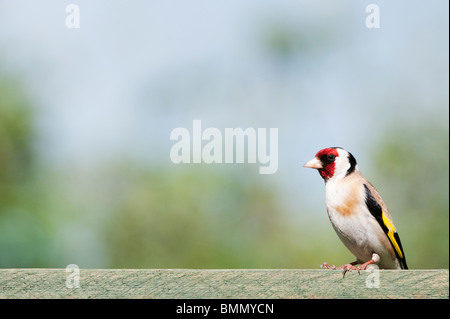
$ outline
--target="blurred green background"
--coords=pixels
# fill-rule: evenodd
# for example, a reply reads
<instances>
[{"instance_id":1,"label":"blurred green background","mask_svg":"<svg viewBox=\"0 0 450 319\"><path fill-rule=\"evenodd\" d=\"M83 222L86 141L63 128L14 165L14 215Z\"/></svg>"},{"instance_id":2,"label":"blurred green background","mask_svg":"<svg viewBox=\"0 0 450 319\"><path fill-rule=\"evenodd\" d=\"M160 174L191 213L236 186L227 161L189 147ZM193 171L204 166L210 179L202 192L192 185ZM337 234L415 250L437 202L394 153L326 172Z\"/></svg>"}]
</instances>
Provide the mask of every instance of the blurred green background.
<instances>
[{"instance_id":1,"label":"blurred green background","mask_svg":"<svg viewBox=\"0 0 450 319\"><path fill-rule=\"evenodd\" d=\"M354 154L364 175L378 188L390 210L400 234L410 268L448 268L449 233L448 2L377 1L381 14L381 29L366 29L366 2L356 1L197 1L164 3L153 1L79 1L81 29L66 29L65 1L38 1L0 1L0 267L63 267L74 263L83 268L316 268L324 261L340 265L354 260L333 231L326 214L323 182L316 172L300 167L321 148L340 145ZM191 130L193 119L201 119L204 128L209 127L275 127L279 129L279 170L273 175L258 175L258 164L173 164L169 158L171 130L179 126Z\"/></svg>"}]
</instances>

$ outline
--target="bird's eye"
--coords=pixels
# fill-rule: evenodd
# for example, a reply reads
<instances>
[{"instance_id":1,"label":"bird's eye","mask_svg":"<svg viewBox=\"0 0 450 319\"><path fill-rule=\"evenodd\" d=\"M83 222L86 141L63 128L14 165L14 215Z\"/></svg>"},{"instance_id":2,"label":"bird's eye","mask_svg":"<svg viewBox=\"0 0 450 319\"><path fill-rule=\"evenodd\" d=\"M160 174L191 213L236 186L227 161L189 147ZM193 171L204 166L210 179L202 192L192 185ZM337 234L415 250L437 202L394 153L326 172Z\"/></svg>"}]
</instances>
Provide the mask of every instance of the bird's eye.
<instances>
[{"instance_id":1,"label":"bird's eye","mask_svg":"<svg viewBox=\"0 0 450 319\"><path fill-rule=\"evenodd\" d=\"M334 161L336 156L333 154L328 154L327 157L328 161L330 161L330 162Z\"/></svg>"}]
</instances>

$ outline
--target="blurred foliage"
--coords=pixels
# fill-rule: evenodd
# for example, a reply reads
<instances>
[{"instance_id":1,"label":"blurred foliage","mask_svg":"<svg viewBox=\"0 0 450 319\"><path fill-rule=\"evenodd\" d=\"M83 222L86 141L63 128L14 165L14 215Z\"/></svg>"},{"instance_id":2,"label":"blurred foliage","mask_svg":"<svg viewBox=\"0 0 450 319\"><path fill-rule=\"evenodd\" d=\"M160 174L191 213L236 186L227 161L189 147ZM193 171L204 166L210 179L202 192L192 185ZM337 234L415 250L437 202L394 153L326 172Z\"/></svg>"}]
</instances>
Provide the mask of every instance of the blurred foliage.
<instances>
[{"instance_id":1,"label":"blurred foliage","mask_svg":"<svg viewBox=\"0 0 450 319\"><path fill-rule=\"evenodd\" d=\"M0 171L0 191L3 195L0 199L0 203L5 204L7 200L12 200L15 192L11 190L26 180L30 173L33 165L32 160L32 115L28 103L18 91L15 84L11 81L0 78Z\"/></svg>"},{"instance_id":2,"label":"blurred foliage","mask_svg":"<svg viewBox=\"0 0 450 319\"><path fill-rule=\"evenodd\" d=\"M117 195L120 200L106 228L106 240L109 244L113 267L182 268L207 268L272 267L277 264L282 265L278 260L282 254L279 247L285 229L283 225L283 214L280 210L275 193L270 189L257 184L250 180L242 181L238 178L219 174L212 169L203 165L193 169L176 168L152 171L130 167L120 170L120 191Z\"/></svg>"},{"instance_id":3,"label":"blurred foliage","mask_svg":"<svg viewBox=\"0 0 450 319\"><path fill-rule=\"evenodd\" d=\"M38 267L46 265L52 260L51 256L53 252L49 249L52 238L50 228L51 224L47 221L48 213L45 203L46 188L36 179L36 161L33 152L33 115L29 101L24 95L20 85L15 80L2 76L0 80L0 253L0 267Z\"/></svg>"}]
</instances>

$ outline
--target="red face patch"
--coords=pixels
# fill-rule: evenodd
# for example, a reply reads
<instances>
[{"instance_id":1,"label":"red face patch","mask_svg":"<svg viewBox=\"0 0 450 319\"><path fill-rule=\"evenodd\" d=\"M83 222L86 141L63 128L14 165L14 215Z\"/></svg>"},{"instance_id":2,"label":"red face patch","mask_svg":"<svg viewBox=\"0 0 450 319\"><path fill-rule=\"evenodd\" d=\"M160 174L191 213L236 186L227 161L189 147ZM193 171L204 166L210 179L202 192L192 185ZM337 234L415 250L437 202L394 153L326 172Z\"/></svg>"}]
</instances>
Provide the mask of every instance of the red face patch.
<instances>
[{"instance_id":1,"label":"red face patch","mask_svg":"<svg viewBox=\"0 0 450 319\"><path fill-rule=\"evenodd\" d=\"M333 177L335 170L335 163L334 158L339 156L337 149L333 148L326 148L321 150L317 153L315 157L319 159L321 161L323 168L319 169L318 171L322 178L326 180L332 177Z\"/></svg>"},{"instance_id":2,"label":"red face patch","mask_svg":"<svg viewBox=\"0 0 450 319\"><path fill-rule=\"evenodd\" d=\"M335 163L332 163L325 166L324 167L324 168L318 170L319 172L319 173L323 179L328 179L332 177L333 177L335 170Z\"/></svg>"},{"instance_id":3,"label":"red face patch","mask_svg":"<svg viewBox=\"0 0 450 319\"><path fill-rule=\"evenodd\" d=\"M333 148L326 148L321 150L314 156L320 159L321 158L326 155L333 154L331 155L339 156L337 149Z\"/></svg>"}]
</instances>

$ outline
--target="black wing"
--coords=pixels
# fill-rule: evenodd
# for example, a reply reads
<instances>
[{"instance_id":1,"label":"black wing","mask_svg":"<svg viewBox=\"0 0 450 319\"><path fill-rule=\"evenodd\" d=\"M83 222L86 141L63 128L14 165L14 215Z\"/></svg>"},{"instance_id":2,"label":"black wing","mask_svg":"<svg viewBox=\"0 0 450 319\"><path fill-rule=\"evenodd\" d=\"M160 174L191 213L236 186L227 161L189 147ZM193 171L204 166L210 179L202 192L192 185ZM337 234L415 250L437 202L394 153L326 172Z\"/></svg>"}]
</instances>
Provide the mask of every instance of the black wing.
<instances>
[{"instance_id":1,"label":"black wing","mask_svg":"<svg viewBox=\"0 0 450 319\"><path fill-rule=\"evenodd\" d=\"M370 212L375 218L381 227L388 238L400 263L402 269L408 269L406 262L405 255L401 243L400 238L394 226L384 213L381 206L376 200L369 189L366 184L364 184L366 196L365 201L368 208Z\"/></svg>"}]
</instances>

